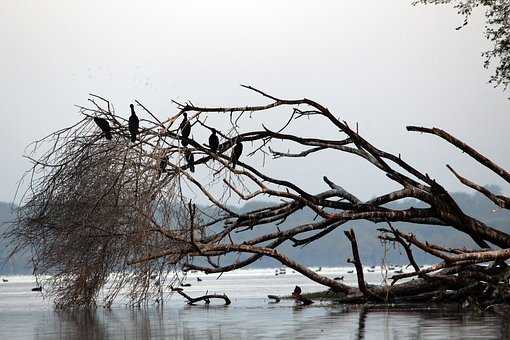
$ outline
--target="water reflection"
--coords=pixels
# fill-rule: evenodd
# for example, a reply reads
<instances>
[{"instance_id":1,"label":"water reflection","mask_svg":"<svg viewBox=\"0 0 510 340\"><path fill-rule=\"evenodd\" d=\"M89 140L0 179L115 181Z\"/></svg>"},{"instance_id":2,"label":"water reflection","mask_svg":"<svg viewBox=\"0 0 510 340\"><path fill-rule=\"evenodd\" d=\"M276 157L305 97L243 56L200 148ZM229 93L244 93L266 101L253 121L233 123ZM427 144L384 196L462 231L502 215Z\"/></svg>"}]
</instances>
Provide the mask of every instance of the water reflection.
<instances>
[{"instance_id":1,"label":"water reflection","mask_svg":"<svg viewBox=\"0 0 510 340\"><path fill-rule=\"evenodd\" d=\"M71 336L80 339L106 339L110 338L107 327L100 318L98 312L94 310L78 310L74 311L55 311L53 314L45 315L39 323L35 331L35 338L40 339L63 338L70 338Z\"/></svg>"},{"instance_id":2,"label":"water reflection","mask_svg":"<svg viewBox=\"0 0 510 340\"><path fill-rule=\"evenodd\" d=\"M360 340L364 339L365 327L366 320L368 313L368 309L362 307L359 313L358 321L357 338L359 340Z\"/></svg>"},{"instance_id":3,"label":"water reflection","mask_svg":"<svg viewBox=\"0 0 510 340\"><path fill-rule=\"evenodd\" d=\"M295 308L291 306L275 307L266 305L262 307L249 307L209 308L200 306L183 308L116 309L110 310L49 311L40 318L34 333L36 339L182 339L260 339L264 338L293 339L443 339L495 339L508 338L510 335L508 323L498 316L479 316L456 313L426 312L372 311L366 308L356 311L349 311L340 307L317 307Z\"/></svg>"},{"instance_id":4,"label":"water reflection","mask_svg":"<svg viewBox=\"0 0 510 340\"><path fill-rule=\"evenodd\" d=\"M221 305L199 306L188 306L178 297L173 298L163 308L129 309L119 303L111 310L54 311L52 305L43 301L40 295L30 291L34 284L28 278L22 277L0 286L0 339L181 339L355 339L493 339L510 338L510 328L505 315L486 314L479 316L468 314L432 311L411 312L362 309L350 311L347 307L315 304L307 307L294 306L292 301L284 300L277 304L268 304L267 294L286 295L298 284L310 291L322 288L313 286L304 278L290 273L276 279L270 269L267 274L253 274L248 270L243 274L223 275L220 282L214 277L204 277L203 281L189 288L190 294L197 295L209 292L225 293L232 298L232 305L225 307Z\"/></svg>"}]
</instances>

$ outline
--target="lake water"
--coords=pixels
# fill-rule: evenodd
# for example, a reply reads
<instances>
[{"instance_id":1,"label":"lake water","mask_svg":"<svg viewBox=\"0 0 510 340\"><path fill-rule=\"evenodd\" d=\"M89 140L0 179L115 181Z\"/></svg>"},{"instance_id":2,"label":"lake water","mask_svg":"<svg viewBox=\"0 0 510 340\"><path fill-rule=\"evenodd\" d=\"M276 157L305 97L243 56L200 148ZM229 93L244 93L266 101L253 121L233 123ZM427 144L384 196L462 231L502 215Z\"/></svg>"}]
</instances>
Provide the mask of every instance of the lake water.
<instances>
[{"instance_id":1,"label":"lake water","mask_svg":"<svg viewBox=\"0 0 510 340\"><path fill-rule=\"evenodd\" d=\"M17 276L5 277L9 282L0 282L0 339L230 339L505 339L510 338L510 325L504 318L493 315L476 316L464 313L446 313L430 310L416 312L382 311L365 312L327 303L317 303L308 307L295 306L293 301L283 300L277 304L271 304L267 298L268 294L289 295L297 283L305 293L323 290L323 288L304 277L287 269L287 274L275 276L275 269L252 269L223 274L218 280L218 275L190 274L186 280L193 285L184 290L193 297L207 293L226 293L232 301L231 306L223 306L221 301L212 301L210 306L202 305L188 306L182 297L175 295L161 308L154 305L139 309L128 308L122 303L118 303L110 310L101 308L91 311L55 311L49 301L43 299L40 293L30 291L36 284L31 276ZM331 277L343 275L346 283L355 284L355 275L347 273L348 268L325 268L321 271ZM377 273L366 273L366 279L371 283L380 283L381 275ZM197 276L201 278L201 282L197 282Z\"/></svg>"}]
</instances>

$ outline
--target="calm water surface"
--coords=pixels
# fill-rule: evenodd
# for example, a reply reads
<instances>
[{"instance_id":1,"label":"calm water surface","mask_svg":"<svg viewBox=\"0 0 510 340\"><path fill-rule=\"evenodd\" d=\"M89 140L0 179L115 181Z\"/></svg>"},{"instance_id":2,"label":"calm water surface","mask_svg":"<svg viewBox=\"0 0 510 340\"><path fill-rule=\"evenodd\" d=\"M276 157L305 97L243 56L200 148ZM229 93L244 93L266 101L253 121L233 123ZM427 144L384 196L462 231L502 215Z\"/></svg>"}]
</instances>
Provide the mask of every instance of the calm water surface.
<instances>
[{"instance_id":1,"label":"calm water surface","mask_svg":"<svg viewBox=\"0 0 510 340\"><path fill-rule=\"evenodd\" d=\"M340 306L319 303L308 307L295 306L293 302L285 300L278 304L270 304L266 294L288 295L297 283L306 292L318 291L322 288L298 274L289 272L285 275L275 276L273 270L244 270L236 273L225 274L220 277L199 275L203 280L197 283L196 274L188 276L187 282L193 285L185 290L190 296L198 296L205 293L226 293L232 300L231 306L222 306L220 301L213 301L209 307L202 305L188 306L180 296L175 296L162 307L153 306L139 309L130 309L119 303L110 310L99 308L92 311L55 311L49 301L44 300L40 294L29 290L35 285L32 276L6 277L10 282L0 284L0 339L248 339L505 339L510 338L510 328L506 318L492 315L477 316L433 311L414 312L380 311L374 312L350 311ZM347 283L354 283L354 275L346 274L347 268L332 268L322 270L331 277L344 275ZM380 274L367 272L367 280L374 283L380 282Z\"/></svg>"}]
</instances>

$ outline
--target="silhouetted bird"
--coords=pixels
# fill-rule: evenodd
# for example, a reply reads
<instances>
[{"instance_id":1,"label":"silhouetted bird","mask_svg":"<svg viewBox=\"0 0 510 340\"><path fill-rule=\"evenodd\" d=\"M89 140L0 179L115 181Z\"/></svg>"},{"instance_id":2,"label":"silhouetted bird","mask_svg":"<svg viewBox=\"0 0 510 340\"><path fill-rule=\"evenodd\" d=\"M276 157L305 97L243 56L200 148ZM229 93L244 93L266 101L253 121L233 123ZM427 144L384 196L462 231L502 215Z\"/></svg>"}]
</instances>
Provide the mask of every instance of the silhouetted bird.
<instances>
[{"instance_id":1,"label":"silhouetted bird","mask_svg":"<svg viewBox=\"0 0 510 340\"><path fill-rule=\"evenodd\" d=\"M36 288L32 288L31 291L35 291L40 292L42 291L42 287L34 287Z\"/></svg>"},{"instance_id":2,"label":"silhouetted bird","mask_svg":"<svg viewBox=\"0 0 510 340\"><path fill-rule=\"evenodd\" d=\"M211 150L213 153L217 153L218 148L219 144L219 139L216 133L216 129L212 129L212 133L209 138L209 146Z\"/></svg>"},{"instance_id":3,"label":"silhouetted bird","mask_svg":"<svg viewBox=\"0 0 510 340\"><path fill-rule=\"evenodd\" d=\"M104 134L106 139L109 140L113 139L112 138L111 132L111 128L107 120L103 118L98 117L94 117L94 121L99 128L101 129Z\"/></svg>"},{"instance_id":4,"label":"silhouetted bird","mask_svg":"<svg viewBox=\"0 0 510 340\"><path fill-rule=\"evenodd\" d=\"M129 130L131 137L131 142L135 142L136 140L136 136L138 135L139 131L139 120L135 112L133 104L130 104L131 114L131 115L129 119Z\"/></svg>"},{"instance_id":5,"label":"silhouetted bird","mask_svg":"<svg viewBox=\"0 0 510 340\"><path fill-rule=\"evenodd\" d=\"M203 280L199 277L197 277L197 281L200 282Z\"/></svg>"},{"instance_id":6,"label":"silhouetted bird","mask_svg":"<svg viewBox=\"0 0 510 340\"><path fill-rule=\"evenodd\" d=\"M300 287L296 285L294 290L292 294L292 295L296 296L294 295L300 296L302 291Z\"/></svg>"},{"instance_id":7,"label":"silhouetted bird","mask_svg":"<svg viewBox=\"0 0 510 340\"><path fill-rule=\"evenodd\" d=\"M168 156L163 156L160 161L159 165L160 169L160 174L166 172L166 168L168 164Z\"/></svg>"},{"instance_id":8,"label":"silhouetted bird","mask_svg":"<svg viewBox=\"0 0 510 340\"><path fill-rule=\"evenodd\" d=\"M179 127L179 128L181 132L182 142L181 142L183 146L187 146L188 144L188 138L190 134L191 130L191 125L187 118L187 114L185 111L183 114L183 119Z\"/></svg>"},{"instance_id":9,"label":"silhouetted bird","mask_svg":"<svg viewBox=\"0 0 510 340\"><path fill-rule=\"evenodd\" d=\"M218 147L220 144L220 139L219 141L218 136L216 133L216 129L212 129L212 133L209 137L209 147L210 147L212 152L214 153L218 152Z\"/></svg>"},{"instance_id":10,"label":"silhouetted bird","mask_svg":"<svg viewBox=\"0 0 510 340\"><path fill-rule=\"evenodd\" d=\"M189 167L190 171L193 173L195 172L194 159L194 155L188 150L186 150L185 154L185 158Z\"/></svg>"},{"instance_id":11,"label":"silhouetted bird","mask_svg":"<svg viewBox=\"0 0 510 340\"><path fill-rule=\"evenodd\" d=\"M234 169L241 155L243 150L243 146L241 142L239 141L237 141L232 151L231 156L232 166Z\"/></svg>"}]
</instances>

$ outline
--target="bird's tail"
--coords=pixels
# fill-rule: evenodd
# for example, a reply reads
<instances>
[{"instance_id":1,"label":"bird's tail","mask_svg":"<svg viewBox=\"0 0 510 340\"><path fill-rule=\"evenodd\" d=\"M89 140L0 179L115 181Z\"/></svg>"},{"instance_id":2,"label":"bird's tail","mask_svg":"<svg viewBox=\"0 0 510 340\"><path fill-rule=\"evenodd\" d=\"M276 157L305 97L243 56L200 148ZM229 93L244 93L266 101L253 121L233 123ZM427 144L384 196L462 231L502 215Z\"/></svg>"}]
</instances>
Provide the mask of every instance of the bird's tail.
<instances>
[{"instance_id":1,"label":"bird's tail","mask_svg":"<svg viewBox=\"0 0 510 340\"><path fill-rule=\"evenodd\" d=\"M105 132L105 137L107 140L111 140L112 138L111 132Z\"/></svg>"},{"instance_id":2,"label":"bird's tail","mask_svg":"<svg viewBox=\"0 0 510 340\"><path fill-rule=\"evenodd\" d=\"M137 135L133 134L131 136L131 142L134 142L132 143L136 142L136 136Z\"/></svg>"}]
</instances>

